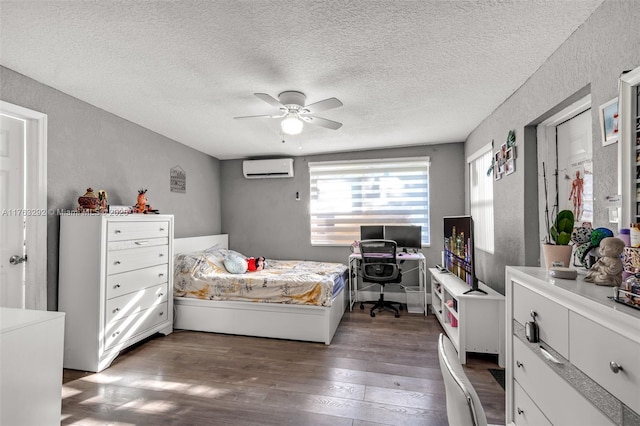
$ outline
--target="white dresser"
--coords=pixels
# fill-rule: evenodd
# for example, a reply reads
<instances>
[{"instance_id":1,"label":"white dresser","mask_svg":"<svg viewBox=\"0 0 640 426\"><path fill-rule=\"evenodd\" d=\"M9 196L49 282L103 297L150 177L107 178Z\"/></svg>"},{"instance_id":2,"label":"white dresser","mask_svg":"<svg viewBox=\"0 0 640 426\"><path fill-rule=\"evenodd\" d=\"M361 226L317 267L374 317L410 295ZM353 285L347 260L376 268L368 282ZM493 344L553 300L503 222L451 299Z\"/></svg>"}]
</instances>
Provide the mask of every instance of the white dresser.
<instances>
[{"instance_id":1,"label":"white dresser","mask_svg":"<svg viewBox=\"0 0 640 426\"><path fill-rule=\"evenodd\" d=\"M61 416L62 365L65 313L7 308L0 308L0 425L60 425Z\"/></svg>"},{"instance_id":2,"label":"white dresser","mask_svg":"<svg viewBox=\"0 0 640 426\"><path fill-rule=\"evenodd\" d=\"M79 215L70 214L61 216L60 230L59 279L59 311L66 313L64 368L98 372L108 367L121 350L157 332L168 334L172 332L173 314L173 215Z\"/></svg>"},{"instance_id":3,"label":"white dresser","mask_svg":"<svg viewBox=\"0 0 640 426\"><path fill-rule=\"evenodd\" d=\"M506 267L507 366L506 371L506 424L529 425L640 425L640 311L608 299L614 289L585 282L580 274L577 280L552 279L544 268L522 267ZM525 324L534 320L539 328L539 343L532 343L526 337Z\"/></svg>"}]
</instances>

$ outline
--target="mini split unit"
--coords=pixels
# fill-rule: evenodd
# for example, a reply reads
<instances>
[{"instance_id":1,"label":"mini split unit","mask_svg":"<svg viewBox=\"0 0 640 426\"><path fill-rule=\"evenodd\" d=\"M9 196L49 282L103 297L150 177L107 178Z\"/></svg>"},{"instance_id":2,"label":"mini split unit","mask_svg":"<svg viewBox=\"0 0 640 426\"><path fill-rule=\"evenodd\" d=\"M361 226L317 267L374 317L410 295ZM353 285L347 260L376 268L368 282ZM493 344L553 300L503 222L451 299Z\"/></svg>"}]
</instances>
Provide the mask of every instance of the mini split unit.
<instances>
[{"instance_id":1,"label":"mini split unit","mask_svg":"<svg viewBox=\"0 0 640 426\"><path fill-rule=\"evenodd\" d=\"M243 161L243 171L244 177L248 179L271 178L286 178L294 176L293 162L293 158L281 158L279 159L251 160Z\"/></svg>"}]
</instances>

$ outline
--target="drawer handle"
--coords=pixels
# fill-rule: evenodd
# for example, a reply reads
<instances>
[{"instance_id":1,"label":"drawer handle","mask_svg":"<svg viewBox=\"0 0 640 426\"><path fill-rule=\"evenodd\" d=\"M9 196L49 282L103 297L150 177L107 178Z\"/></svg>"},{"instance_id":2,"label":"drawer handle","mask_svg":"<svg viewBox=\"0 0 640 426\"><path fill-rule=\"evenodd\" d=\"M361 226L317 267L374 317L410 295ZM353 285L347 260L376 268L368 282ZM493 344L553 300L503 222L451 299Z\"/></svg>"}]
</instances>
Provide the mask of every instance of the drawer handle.
<instances>
[{"instance_id":1,"label":"drawer handle","mask_svg":"<svg viewBox=\"0 0 640 426\"><path fill-rule=\"evenodd\" d=\"M163 277L164 275L164 273L159 273L159 277Z\"/></svg>"},{"instance_id":2,"label":"drawer handle","mask_svg":"<svg viewBox=\"0 0 640 426\"><path fill-rule=\"evenodd\" d=\"M160 252L159 257L163 257L164 255L165 254L161 253Z\"/></svg>"},{"instance_id":3,"label":"drawer handle","mask_svg":"<svg viewBox=\"0 0 640 426\"><path fill-rule=\"evenodd\" d=\"M160 312L159 315L159 316L163 316L164 314L164 312Z\"/></svg>"},{"instance_id":4,"label":"drawer handle","mask_svg":"<svg viewBox=\"0 0 640 426\"><path fill-rule=\"evenodd\" d=\"M162 227L158 230L162 231L165 231L165 228Z\"/></svg>"},{"instance_id":5,"label":"drawer handle","mask_svg":"<svg viewBox=\"0 0 640 426\"><path fill-rule=\"evenodd\" d=\"M119 265L122 263L120 261L116 261L115 260L114 265Z\"/></svg>"},{"instance_id":6,"label":"drawer handle","mask_svg":"<svg viewBox=\"0 0 640 426\"><path fill-rule=\"evenodd\" d=\"M113 232L116 234L120 234L121 232L121 230L117 229Z\"/></svg>"},{"instance_id":7,"label":"drawer handle","mask_svg":"<svg viewBox=\"0 0 640 426\"><path fill-rule=\"evenodd\" d=\"M112 287L115 289L117 289L121 287L119 284L117 284Z\"/></svg>"},{"instance_id":8,"label":"drawer handle","mask_svg":"<svg viewBox=\"0 0 640 426\"><path fill-rule=\"evenodd\" d=\"M158 297L162 297L164 294L163 293L159 293L158 296Z\"/></svg>"},{"instance_id":9,"label":"drawer handle","mask_svg":"<svg viewBox=\"0 0 640 426\"><path fill-rule=\"evenodd\" d=\"M523 410L518 407L517 410L518 415L522 415L524 414L524 410Z\"/></svg>"},{"instance_id":10,"label":"drawer handle","mask_svg":"<svg viewBox=\"0 0 640 426\"><path fill-rule=\"evenodd\" d=\"M112 337L115 337L120 334L120 331L116 331L116 332L112 334Z\"/></svg>"},{"instance_id":11,"label":"drawer handle","mask_svg":"<svg viewBox=\"0 0 640 426\"><path fill-rule=\"evenodd\" d=\"M623 371L623 367L615 362L616 361L611 361L610 364L610 368L613 373L616 374L620 371Z\"/></svg>"},{"instance_id":12,"label":"drawer handle","mask_svg":"<svg viewBox=\"0 0 640 426\"><path fill-rule=\"evenodd\" d=\"M540 345L540 350L542 354L544 357L545 358L551 362L557 364L562 364L562 362L560 361L551 354L545 349L541 346Z\"/></svg>"},{"instance_id":13,"label":"drawer handle","mask_svg":"<svg viewBox=\"0 0 640 426\"><path fill-rule=\"evenodd\" d=\"M523 366L523 364L521 362L517 361L516 360L516 365L518 368L522 368Z\"/></svg>"},{"instance_id":14,"label":"drawer handle","mask_svg":"<svg viewBox=\"0 0 640 426\"><path fill-rule=\"evenodd\" d=\"M115 308L113 311L113 313L115 313L119 312L119 308Z\"/></svg>"},{"instance_id":15,"label":"drawer handle","mask_svg":"<svg viewBox=\"0 0 640 426\"><path fill-rule=\"evenodd\" d=\"M145 245L149 244L149 241L143 240L145 241L135 241L135 244L138 245Z\"/></svg>"}]
</instances>

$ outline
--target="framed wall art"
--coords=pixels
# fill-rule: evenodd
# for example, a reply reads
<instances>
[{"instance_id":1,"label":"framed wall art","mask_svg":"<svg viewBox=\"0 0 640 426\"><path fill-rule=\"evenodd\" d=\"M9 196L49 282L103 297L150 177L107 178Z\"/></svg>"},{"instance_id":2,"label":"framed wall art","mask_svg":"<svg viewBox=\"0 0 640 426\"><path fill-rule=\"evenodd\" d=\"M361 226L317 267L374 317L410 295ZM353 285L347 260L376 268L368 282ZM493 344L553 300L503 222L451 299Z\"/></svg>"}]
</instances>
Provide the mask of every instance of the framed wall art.
<instances>
[{"instance_id":1,"label":"framed wall art","mask_svg":"<svg viewBox=\"0 0 640 426\"><path fill-rule=\"evenodd\" d=\"M599 111L600 127L601 129L602 141L603 147L614 143L618 141L618 99L617 97L599 107Z\"/></svg>"}]
</instances>

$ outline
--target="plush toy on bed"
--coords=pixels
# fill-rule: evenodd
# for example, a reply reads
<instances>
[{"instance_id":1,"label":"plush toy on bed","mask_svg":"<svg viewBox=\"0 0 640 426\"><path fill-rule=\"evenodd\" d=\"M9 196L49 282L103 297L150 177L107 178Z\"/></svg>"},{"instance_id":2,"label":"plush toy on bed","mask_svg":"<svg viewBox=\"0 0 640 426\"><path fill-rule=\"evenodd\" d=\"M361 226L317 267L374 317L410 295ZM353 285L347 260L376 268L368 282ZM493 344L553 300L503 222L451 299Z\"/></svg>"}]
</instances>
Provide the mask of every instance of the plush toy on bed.
<instances>
[{"instance_id":1,"label":"plush toy on bed","mask_svg":"<svg viewBox=\"0 0 640 426\"><path fill-rule=\"evenodd\" d=\"M265 265L265 258L263 257L259 257L255 258L250 256L247 260L248 266L247 270L248 272L257 271L263 270Z\"/></svg>"}]
</instances>

